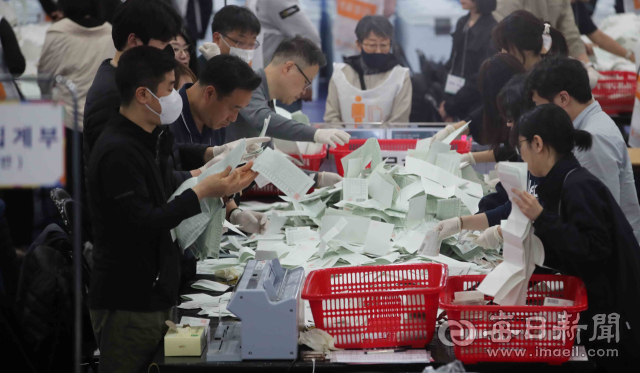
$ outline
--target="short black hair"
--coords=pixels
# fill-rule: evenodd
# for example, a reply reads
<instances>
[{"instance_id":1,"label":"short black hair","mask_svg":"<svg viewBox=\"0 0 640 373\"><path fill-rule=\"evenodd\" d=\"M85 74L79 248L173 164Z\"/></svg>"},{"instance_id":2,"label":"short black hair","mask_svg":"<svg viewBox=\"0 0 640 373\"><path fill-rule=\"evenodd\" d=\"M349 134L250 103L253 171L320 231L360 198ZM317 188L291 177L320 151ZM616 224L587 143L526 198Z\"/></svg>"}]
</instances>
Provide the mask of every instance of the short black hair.
<instances>
[{"instance_id":1,"label":"short black hair","mask_svg":"<svg viewBox=\"0 0 640 373\"><path fill-rule=\"evenodd\" d=\"M80 20L88 16L91 18L101 21L105 20L104 6L101 0L59 0L56 4L66 17L74 21Z\"/></svg>"},{"instance_id":2,"label":"short black hair","mask_svg":"<svg viewBox=\"0 0 640 373\"><path fill-rule=\"evenodd\" d=\"M495 0L475 0L477 12L483 15L487 15L496 10L497 5L497 1Z\"/></svg>"},{"instance_id":3,"label":"short black hair","mask_svg":"<svg viewBox=\"0 0 640 373\"><path fill-rule=\"evenodd\" d=\"M502 89L498 95L497 100L497 106L501 116L505 122L511 120L515 122L519 119L521 115L534 107L535 105L528 97L525 90L525 85L527 74L520 74L513 77Z\"/></svg>"},{"instance_id":4,"label":"short black hair","mask_svg":"<svg viewBox=\"0 0 640 373\"><path fill-rule=\"evenodd\" d=\"M551 102L560 92L565 91L578 102L584 104L588 102L592 99L592 94L589 82L588 72L581 62L577 60L561 56L556 56L544 59L534 66L527 79L526 84L527 95L530 99L533 95L534 91L541 97Z\"/></svg>"},{"instance_id":5,"label":"short black hair","mask_svg":"<svg viewBox=\"0 0 640 373\"><path fill-rule=\"evenodd\" d=\"M215 88L218 98L221 99L231 94L234 90L239 89L248 91L252 91L259 87L262 81L261 77L255 73L253 69L244 61L235 55L228 54L226 55L218 55L208 60L205 65L198 78L198 83L202 86L212 86Z\"/></svg>"},{"instance_id":6,"label":"short black hair","mask_svg":"<svg viewBox=\"0 0 640 373\"><path fill-rule=\"evenodd\" d=\"M492 38L499 50L503 49L507 51L518 50L524 57L524 51L530 51L539 56L543 47L543 33L545 29L545 23L529 12L524 10L517 10L506 17L492 30ZM567 55L568 51L567 43L563 34L557 29L550 27L550 35L552 42L551 49L544 56L561 55Z\"/></svg>"},{"instance_id":7,"label":"short black hair","mask_svg":"<svg viewBox=\"0 0 640 373\"><path fill-rule=\"evenodd\" d=\"M545 104L536 107L525 113L516 123L511 135L511 142L517 145L519 136L522 136L530 143L536 135L540 137L544 143L554 149L558 158L570 154L576 146L580 150L590 150L592 143L592 135L588 132L574 128L572 121L568 113L560 107L554 104Z\"/></svg>"},{"instance_id":8,"label":"short black hair","mask_svg":"<svg viewBox=\"0 0 640 373\"><path fill-rule=\"evenodd\" d=\"M385 17L381 15L367 15L360 20L357 25L355 31L358 41L361 42L369 36L372 32L379 37L393 39L394 33L394 28L390 21Z\"/></svg>"},{"instance_id":9,"label":"short black hair","mask_svg":"<svg viewBox=\"0 0 640 373\"><path fill-rule=\"evenodd\" d=\"M480 68L478 78L478 87L483 97L484 109L482 128L483 128L481 142L491 145L496 150L502 143L508 140L509 131L502 119L497 104L497 98L500 92L513 76L526 72L523 66L516 58L509 54L505 53L499 53L484 61Z\"/></svg>"},{"instance_id":10,"label":"short black hair","mask_svg":"<svg viewBox=\"0 0 640 373\"><path fill-rule=\"evenodd\" d=\"M117 8L113 18L112 27L112 37L115 48L119 51L123 51L126 45L129 35L133 33L146 45L152 39L168 42L178 34L182 26L182 19L172 6L163 1L155 0L127 0Z\"/></svg>"},{"instance_id":11,"label":"short black hair","mask_svg":"<svg viewBox=\"0 0 640 373\"><path fill-rule=\"evenodd\" d=\"M124 52L119 60L115 79L121 99L121 105L126 106L133 100L136 90L140 87L145 87L155 94L157 94L158 85L164 81L166 73L175 69L178 63L175 58L171 58L168 54L156 48L148 46L138 46Z\"/></svg>"},{"instance_id":12,"label":"short black hair","mask_svg":"<svg viewBox=\"0 0 640 373\"><path fill-rule=\"evenodd\" d=\"M312 41L297 34L294 38L283 40L276 49L273 55L272 61L277 59L282 60L287 60L298 59L305 65L305 67L318 65L321 68L327 65L326 58L320 48Z\"/></svg>"},{"instance_id":13,"label":"short black hair","mask_svg":"<svg viewBox=\"0 0 640 373\"><path fill-rule=\"evenodd\" d=\"M211 27L212 29L212 34L217 32L221 34L227 34L234 31L246 32L251 33L256 35L260 33L261 29L261 25L255 14L247 8L234 5L227 5L215 13Z\"/></svg>"}]
</instances>

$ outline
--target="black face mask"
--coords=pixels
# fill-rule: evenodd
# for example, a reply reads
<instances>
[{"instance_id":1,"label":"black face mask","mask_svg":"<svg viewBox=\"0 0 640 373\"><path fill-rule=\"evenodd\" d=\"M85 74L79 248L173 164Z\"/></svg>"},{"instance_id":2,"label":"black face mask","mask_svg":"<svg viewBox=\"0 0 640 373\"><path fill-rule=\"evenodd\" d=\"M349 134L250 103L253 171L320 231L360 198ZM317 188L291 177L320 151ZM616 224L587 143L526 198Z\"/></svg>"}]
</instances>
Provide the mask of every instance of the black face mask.
<instances>
[{"instance_id":1,"label":"black face mask","mask_svg":"<svg viewBox=\"0 0 640 373\"><path fill-rule=\"evenodd\" d=\"M361 55L366 68L368 73L381 73L389 71L399 63L395 55L391 53L386 54L382 53L367 53L362 49Z\"/></svg>"}]
</instances>

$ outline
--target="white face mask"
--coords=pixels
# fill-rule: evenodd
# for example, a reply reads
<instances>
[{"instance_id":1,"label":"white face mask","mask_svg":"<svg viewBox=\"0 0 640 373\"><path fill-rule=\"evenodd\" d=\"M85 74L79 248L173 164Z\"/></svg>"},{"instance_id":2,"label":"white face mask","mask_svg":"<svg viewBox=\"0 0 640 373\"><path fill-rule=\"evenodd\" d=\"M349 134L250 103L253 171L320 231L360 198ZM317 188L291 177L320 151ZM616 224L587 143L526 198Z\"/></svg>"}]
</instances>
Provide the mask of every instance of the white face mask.
<instances>
[{"instance_id":1,"label":"white face mask","mask_svg":"<svg viewBox=\"0 0 640 373\"><path fill-rule=\"evenodd\" d=\"M235 47L231 47L224 39L224 37L221 37L222 41L230 48L230 54L236 55L238 57L248 64L250 64L253 58L254 54L254 50L247 50Z\"/></svg>"},{"instance_id":2,"label":"white face mask","mask_svg":"<svg viewBox=\"0 0 640 373\"><path fill-rule=\"evenodd\" d=\"M183 105L182 98L178 92L174 88L170 95L159 98L148 89L146 90L152 95L159 101L161 108L161 113L158 113L152 109L146 104L147 108L160 117L161 123L166 125L171 124L177 120L180 115L182 111Z\"/></svg>"}]
</instances>

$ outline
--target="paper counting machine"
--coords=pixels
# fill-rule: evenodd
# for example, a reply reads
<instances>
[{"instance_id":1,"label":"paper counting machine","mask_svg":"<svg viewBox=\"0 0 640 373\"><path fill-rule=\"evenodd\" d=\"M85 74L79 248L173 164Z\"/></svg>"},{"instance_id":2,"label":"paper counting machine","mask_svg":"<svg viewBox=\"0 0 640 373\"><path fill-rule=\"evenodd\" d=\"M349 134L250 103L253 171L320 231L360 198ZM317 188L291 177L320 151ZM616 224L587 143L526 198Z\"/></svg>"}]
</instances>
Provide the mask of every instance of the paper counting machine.
<instances>
[{"instance_id":1,"label":"paper counting machine","mask_svg":"<svg viewBox=\"0 0 640 373\"><path fill-rule=\"evenodd\" d=\"M222 323L216 333L221 341L212 341L209 351L215 350L218 346L221 353L236 351L236 355L241 351L241 360L256 360L295 359L297 355L299 331L304 325L304 307L301 298L301 292L305 277L305 271L301 267L291 270L283 270L278 259L270 260L249 260L228 304L227 309L241 319L241 323L236 323L232 326L228 323ZM234 340L238 347L233 349Z\"/></svg>"}]
</instances>

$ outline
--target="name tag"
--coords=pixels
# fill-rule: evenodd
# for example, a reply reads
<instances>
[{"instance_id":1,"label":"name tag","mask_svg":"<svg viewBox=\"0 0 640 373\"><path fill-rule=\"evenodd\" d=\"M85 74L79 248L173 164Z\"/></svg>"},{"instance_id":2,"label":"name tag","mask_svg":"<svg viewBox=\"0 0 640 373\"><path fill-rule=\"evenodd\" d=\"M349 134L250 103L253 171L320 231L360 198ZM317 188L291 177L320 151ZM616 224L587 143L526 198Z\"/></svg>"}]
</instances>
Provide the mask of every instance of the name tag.
<instances>
[{"instance_id":1,"label":"name tag","mask_svg":"<svg viewBox=\"0 0 640 373\"><path fill-rule=\"evenodd\" d=\"M449 94L457 94L460 89L464 86L466 81L464 78L460 77L450 74L448 74L446 83L445 88L445 92Z\"/></svg>"}]
</instances>

